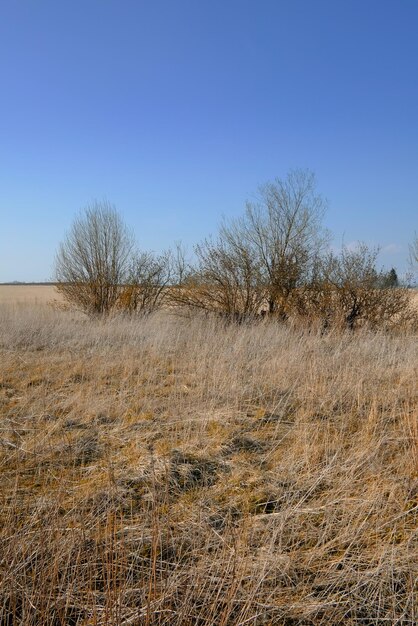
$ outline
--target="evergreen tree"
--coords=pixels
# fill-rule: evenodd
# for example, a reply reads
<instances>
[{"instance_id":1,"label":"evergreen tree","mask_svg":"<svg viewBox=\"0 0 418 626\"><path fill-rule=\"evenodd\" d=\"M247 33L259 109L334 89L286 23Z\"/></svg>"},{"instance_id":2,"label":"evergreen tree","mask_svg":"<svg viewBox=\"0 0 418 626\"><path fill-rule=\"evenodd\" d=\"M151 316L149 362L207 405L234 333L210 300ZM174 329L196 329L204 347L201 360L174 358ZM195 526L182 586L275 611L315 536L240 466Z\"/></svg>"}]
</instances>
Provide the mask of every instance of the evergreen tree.
<instances>
[{"instance_id":1,"label":"evergreen tree","mask_svg":"<svg viewBox=\"0 0 418 626\"><path fill-rule=\"evenodd\" d=\"M385 288L394 288L399 286L399 281L396 270L394 268L390 268L392 269L385 274L384 274L382 282L382 287Z\"/></svg>"}]
</instances>

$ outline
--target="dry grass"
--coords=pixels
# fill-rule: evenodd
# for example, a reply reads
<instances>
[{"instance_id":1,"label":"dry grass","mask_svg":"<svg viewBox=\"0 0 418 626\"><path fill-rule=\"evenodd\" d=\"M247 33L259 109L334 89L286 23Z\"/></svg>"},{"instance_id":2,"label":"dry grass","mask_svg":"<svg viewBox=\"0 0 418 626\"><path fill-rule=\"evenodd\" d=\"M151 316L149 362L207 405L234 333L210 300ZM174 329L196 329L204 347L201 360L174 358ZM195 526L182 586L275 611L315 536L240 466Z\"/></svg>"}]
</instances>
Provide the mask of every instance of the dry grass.
<instances>
[{"instance_id":1,"label":"dry grass","mask_svg":"<svg viewBox=\"0 0 418 626\"><path fill-rule=\"evenodd\" d=\"M417 311L418 309L418 290L416 289L411 292L411 301L413 306Z\"/></svg>"},{"instance_id":2,"label":"dry grass","mask_svg":"<svg viewBox=\"0 0 418 626\"><path fill-rule=\"evenodd\" d=\"M55 300L57 301L61 301L61 296L53 285L25 285L27 284L8 285L0 284L0 304L18 305L23 304L46 304Z\"/></svg>"},{"instance_id":3,"label":"dry grass","mask_svg":"<svg viewBox=\"0 0 418 626\"><path fill-rule=\"evenodd\" d=\"M363 625L416 624L418 619L417 592L418 504L417 337L365 333L320 336L271 324L228 326L203 318L188 319L162 314L143 319L116 318L100 324L43 306L7 306L0 306L1 506L0 623L4 625L108 625L183 626L359 624Z\"/></svg>"}]
</instances>

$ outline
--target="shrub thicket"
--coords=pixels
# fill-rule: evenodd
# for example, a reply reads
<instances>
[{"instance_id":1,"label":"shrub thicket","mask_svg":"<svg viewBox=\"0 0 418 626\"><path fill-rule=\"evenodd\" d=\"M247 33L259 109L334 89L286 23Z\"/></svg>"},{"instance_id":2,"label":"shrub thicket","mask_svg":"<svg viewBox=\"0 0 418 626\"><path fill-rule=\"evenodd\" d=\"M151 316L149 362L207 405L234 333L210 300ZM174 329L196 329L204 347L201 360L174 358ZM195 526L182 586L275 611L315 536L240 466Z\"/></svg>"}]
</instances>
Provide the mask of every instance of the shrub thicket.
<instances>
[{"instance_id":1,"label":"shrub thicket","mask_svg":"<svg viewBox=\"0 0 418 626\"><path fill-rule=\"evenodd\" d=\"M66 301L90 315L103 315L115 310L131 313L148 313L164 307L203 311L221 316L227 320L243 321L267 315L280 320L303 320L307 324L320 323L323 328L342 327L353 329L361 326L390 328L416 324L417 313L411 308L409 290L400 287L395 268L386 273L376 267L378 250L361 243L354 249L344 246L339 254L329 252L329 236L322 224L326 202L316 190L315 176L308 171L297 170L289 173L285 180L278 179L260 188L257 202L248 203L243 217L221 224L217 237L206 239L196 246L193 261L187 261L181 248L160 254L136 251L132 237L115 209L107 203L93 203L76 221L59 249L56 260L56 275L59 290Z\"/></svg>"}]
</instances>

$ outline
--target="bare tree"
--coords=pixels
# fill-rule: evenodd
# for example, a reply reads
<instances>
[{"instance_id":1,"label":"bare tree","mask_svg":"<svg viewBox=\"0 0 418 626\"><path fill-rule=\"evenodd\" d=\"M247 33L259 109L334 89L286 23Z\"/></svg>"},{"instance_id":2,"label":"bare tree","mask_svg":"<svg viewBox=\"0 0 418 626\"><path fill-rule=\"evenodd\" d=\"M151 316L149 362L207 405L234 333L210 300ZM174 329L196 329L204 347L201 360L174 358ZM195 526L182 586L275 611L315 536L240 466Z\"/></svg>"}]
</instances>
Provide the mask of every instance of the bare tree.
<instances>
[{"instance_id":1,"label":"bare tree","mask_svg":"<svg viewBox=\"0 0 418 626\"><path fill-rule=\"evenodd\" d=\"M59 247L55 261L55 274L58 290L67 302L90 315L102 315L107 313L115 306L126 278L130 256L133 248L133 237L126 227L113 205L106 201L95 201L84 209L75 220L70 230Z\"/></svg>"},{"instance_id":2,"label":"bare tree","mask_svg":"<svg viewBox=\"0 0 418 626\"><path fill-rule=\"evenodd\" d=\"M321 226L326 206L324 199L316 192L316 183L314 174L306 170L294 170L283 180L278 178L260 188L258 202L247 202L246 214L240 221L239 229L248 249L254 257L258 259L262 273L269 313L275 313L283 317L287 317L289 296L297 289L301 289L310 282L317 260L328 241L328 235Z\"/></svg>"}]
</instances>

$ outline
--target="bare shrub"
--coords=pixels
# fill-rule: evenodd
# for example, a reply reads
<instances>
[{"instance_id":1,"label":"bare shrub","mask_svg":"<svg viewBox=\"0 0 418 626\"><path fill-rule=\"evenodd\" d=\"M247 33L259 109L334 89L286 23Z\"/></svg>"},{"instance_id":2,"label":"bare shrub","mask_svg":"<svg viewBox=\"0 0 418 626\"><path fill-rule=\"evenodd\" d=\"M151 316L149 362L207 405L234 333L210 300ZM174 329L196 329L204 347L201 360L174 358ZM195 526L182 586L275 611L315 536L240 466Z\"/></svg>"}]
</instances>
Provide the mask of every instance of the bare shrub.
<instances>
[{"instance_id":1,"label":"bare shrub","mask_svg":"<svg viewBox=\"0 0 418 626\"><path fill-rule=\"evenodd\" d=\"M101 315L109 313L115 305L119 297L122 285L126 278L130 255L133 248L133 239L113 205L106 201L95 201L84 209L76 219L57 252L55 262L55 276L58 291L67 302L89 315Z\"/></svg>"},{"instance_id":2,"label":"bare shrub","mask_svg":"<svg viewBox=\"0 0 418 626\"><path fill-rule=\"evenodd\" d=\"M118 308L129 313L137 312L144 313L150 313L160 308L167 300L168 294L167 289L171 282L173 274L173 260L171 252L166 252L159 255L149 252L136 253L131 263L127 275L126 283L121 290L118 302Z\"/></svg>"},{"instance_id":3,"label":"bare shrub","mask_svg":"<svg viewBox=\"0 0 418 626\"><path fill-rule=\"evenodd\" d=\"M290 172L285 180L278 179L259 188L258 202L248 203L243 217L223 223L216 240L206 239L195 248L197 263L190 268L176 295L177 302L196 308L218 312L231 319L240 319L258 316L261 311L287 318L290 297L295 289L301 289L310 280L320 254L327 240L327 235L322 228L322 220L326 203L316 191L315 177L310 171L296 170Z\"/></svg>"},{"instance_id":4,"label":"bare shrub","mask_svg":"<svg viewBox=\"0 0 418 626\"><path fill-rule=\"evenodd\" d=\"M328 236L321 226L326 206L324 199L316 190L316 182L314 174L306 170L294 170L283 180L279 178L259 188L259 201L247 203L245 216L239 221L239 230L249 252L260 264L269 313L274 313L286 318L289 312L289 301L294 290L303 288L310 282L319 257L328 240Z\"/></svg>"},{"instance_id":5,"label":"bare shrub","mask_svg":"<svg viewBox=\"0 0 418 626\"><path fill-rule=\"evenodd\" d=\"M195 247L196 264L190 264L177 273L181 276L181 280L172 294L172 299L175 304L186 306L190 308L219 314L226 319L233 321L240 321L253 318L258 314L263 298L262 281L258 259L254 258L248 248L242 240L240 231L232 226L222 225L217 240L207 239Z\"/></svg>"},{"instance_id":6,"label":"bare shrub","mask_svg":"<svg viewBox=\"0 0 418 626\"><path fill-rule=\"evenodd\" d=\"M362 326L373 328L400 328L416 324L418 318L411 304L410 292L404 287L387 287L387 274L377 269L376 264L379 248L372 249L360 242L353 250L344 245L340 254L329 253L323 257L316 278L303 293L294 294L293 305L297 314L310 318L319 318L325 326L338 326L353 329Z\"/></svg>"}]
</instances>

